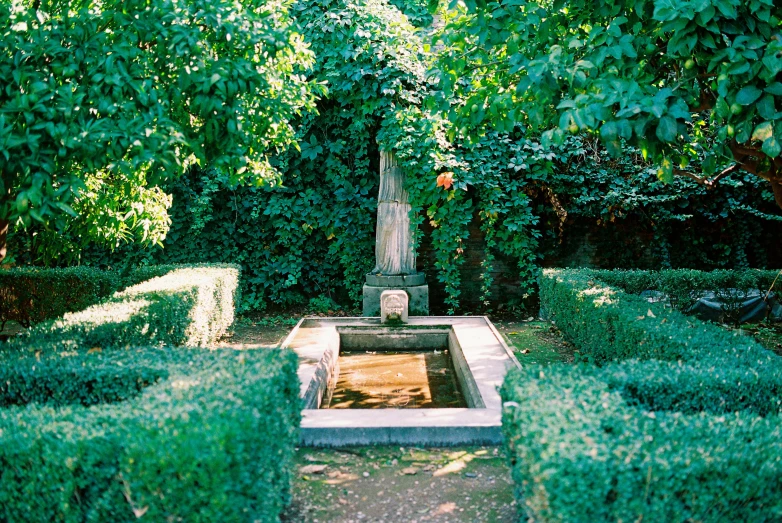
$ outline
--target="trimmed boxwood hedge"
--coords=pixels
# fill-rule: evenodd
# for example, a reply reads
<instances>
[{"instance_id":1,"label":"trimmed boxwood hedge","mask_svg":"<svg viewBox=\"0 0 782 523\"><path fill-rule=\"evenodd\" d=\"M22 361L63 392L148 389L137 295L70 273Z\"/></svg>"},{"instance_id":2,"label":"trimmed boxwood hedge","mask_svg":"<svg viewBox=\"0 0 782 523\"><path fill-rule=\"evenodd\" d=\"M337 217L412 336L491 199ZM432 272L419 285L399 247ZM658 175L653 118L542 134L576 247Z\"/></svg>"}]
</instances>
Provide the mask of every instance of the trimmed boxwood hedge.
<instances>
[{"instance_id":1,"label":"trimmed boxwood hedge","mask_svg":"<svg viewBox=\"0 0 782 523\"><path fill-rule=\"evenodd\" d=\"M62 348L42 351L42 361L8 348L0 351L3 384L0 394L4 405L18 405L0 409L0 521L135 521L141 516L148 521L276 521L289 500L290 475L300 416L299 391L295 353L266 350L136 348L77 354ZM82 384L91 380L91 391L76 391L64 376L80 375ZM119 403L93 405L106 398L125 399Z\"/></svg>"},{"instance_id":2,"label":"trimmed boxwood hedge","mask_svg":"<svg viewBox=\"0 0 782 523\"><path fill-rule=\"evenodd\" d=\"M9 320L16 321L25 326L42 321L55 318L69 312L81 310L96 303L119 289L122 279L118 273L86 267L73 267L60 269L19 268L0 270L0 326Z\"/></svg>"},{"instance_id":3,"label":"trimmed boxwood hedge","mask_svg":"<svg viewBox=\"0 0 782 523\"><path fill-rule=\"evenodd\" d=\"M117 292L101 302L80 311L67 313L61 318L41 322L9 343L21 348L32 344L38 345L52 342L61 343L71 348L83 347L100 348L146 344L164 344L202 346L211 344L224 334L233 321L240 271L239 266L225 264L161 266L140 270L125 278L125 282L141 279L147 280Z\"/></svg>"},{"instance_id":4,"label":"trimmed boxwood hedge","mask_svg":"<svg viewBox=\"0 0 782 523\"><path fill-rule=\"evenodd\" d=\"M69 313L60 319L41 322L24 335L0 346L0 521L160 521L229 522L276 521L288 503L294 452L301 418L296 354L291 351L265 350L202 349L217 339L232 323L239 270L233 265L153 266L122 277L121 287L145 279L80 312ZM187 345L186 349L171 348L168 344Z\"/></svg>"},{"instance_id":5,"label":"trimmed boxwood hedge","mask_svg":"<svg viewBox=\"0 0 782 523\"><path fill-rule=\"evenodd\" d=\"M52 269L32 267L0 269L0 327L9 320L18 322L26 327L34 323L57 318L69 312L79 311L97 303L114 293L122 289L185 267L198 267L203 265L197 264L186 265L167 264L137 267L124 271L109 271L88 267L73 267Z\"/></svg>"},{"instance_id":6,"label":"trimmed boxwood hedge","mask_svg":"<svg viewBox=\"0 0 782 523\"><path fill-rule=\"evenodd\" d=\"M633 292L656 287L648 283L662 280L675 281L684 271L673 274L580 270L547 270L540 279L541 301L562 332L577 348L582 362L576 365L554 365L541 370L530 367L509 373L501 393L504 399L503 428L512 462L518 500L531 519L544 521L779 521L782 517L782 360L752 339L700 321L620 289L619 284ZM699 281L719 281L696 275ZM737 283L721 279L722 285ZM750 279L749 272L737 276Z\"/></svg>"}]
</instances>

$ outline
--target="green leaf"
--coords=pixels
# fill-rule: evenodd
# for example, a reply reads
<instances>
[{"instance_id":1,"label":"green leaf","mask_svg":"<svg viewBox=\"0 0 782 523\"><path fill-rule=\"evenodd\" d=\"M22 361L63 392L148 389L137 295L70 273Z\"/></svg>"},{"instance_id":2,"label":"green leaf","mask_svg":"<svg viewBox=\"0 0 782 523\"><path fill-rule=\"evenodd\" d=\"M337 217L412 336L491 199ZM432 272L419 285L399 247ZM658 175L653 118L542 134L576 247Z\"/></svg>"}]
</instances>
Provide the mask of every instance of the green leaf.
<instances>
[{"instance_id":1,"label":"green leaf","mask_svg":"<svg viewBox=\"0 0 782 523\"><path fill-rule=\"evenodd\" d=\"M664 142L670 143L675 141L678 133L678 125L676 120L670 116L663 116L659 122L656 131L657 138Z\"/></svg>"},{"instance_id":2,"label":"green leaf","mask_svg":"<svg viewBox=\"0 0 782 523\"><path fill-rule=\"evenodd\" d=\"M736 102L742 105L749 105L755 102L762 94L761 90L754 86L750 85L751 86L746 86L739 91L736 97Z\"/></svg>"},{"instance_id":3,"label":"green leaf","mask_svg":"<svg viewBox=\"0 0 782 523\"><path fill-rule=\"evenodd\" d=\"M657 176L660 181L666 184L672 183L673 179L673 162L668 158L663 158L657 171Z\"/></svg>"},{"instance_id":4,"label":"green leaf","mask_svg":"<svg viewBox=\"0 0 782 523\"><path fill-rule=\"evenodd\" d=\"M773 126L771 122L763 122L757 126L752 134L751 140L765 141L773 135Z\"/></svg>"},{"instance_id":5,"label":"green leaf","mask_svg":"<svg viewBox=\"0 0 782 523\"><path fill-rule=\"evenodd\" d=\"M782 151L782 145L775 137L771 136L763 142L762 151L772 158L776 158Z\"/></svg>"}]
</instances>

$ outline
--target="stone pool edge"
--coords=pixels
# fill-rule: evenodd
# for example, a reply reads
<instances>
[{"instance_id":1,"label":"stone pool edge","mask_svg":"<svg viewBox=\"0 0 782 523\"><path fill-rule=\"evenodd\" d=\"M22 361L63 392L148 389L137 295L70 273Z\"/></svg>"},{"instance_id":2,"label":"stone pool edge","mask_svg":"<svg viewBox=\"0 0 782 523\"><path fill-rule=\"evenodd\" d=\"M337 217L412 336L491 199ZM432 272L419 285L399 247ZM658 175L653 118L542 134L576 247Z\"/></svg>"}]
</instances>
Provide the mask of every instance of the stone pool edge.
<instances>
[{"instance_id":1,"label":"stone pool edge","mask_svg":"<svg viewBox=\"0 0 782 523\"><path fill-rule=\"evenodd\" d=\"M501 440L501 401L497 390L509 367L520 365L501 335L486 316L440 317L411 317L405 328L447 327L451 329L462 347L470 370L478 383L485 408L407 409L394 409L318 410L313 400L328 384L328 377L333 369L339 344L338 327L382 327L379 318L354 317L334 318L306 317L301 319L282 343L281 349L295 350L300 357L299 376L301 383L301 398L309 397L310 401L302 411L301 442L302 446L329 447L393 444L438 446L499 444ZM303 329L307 321L316 325Z\"/></svg>"}]
</instances>

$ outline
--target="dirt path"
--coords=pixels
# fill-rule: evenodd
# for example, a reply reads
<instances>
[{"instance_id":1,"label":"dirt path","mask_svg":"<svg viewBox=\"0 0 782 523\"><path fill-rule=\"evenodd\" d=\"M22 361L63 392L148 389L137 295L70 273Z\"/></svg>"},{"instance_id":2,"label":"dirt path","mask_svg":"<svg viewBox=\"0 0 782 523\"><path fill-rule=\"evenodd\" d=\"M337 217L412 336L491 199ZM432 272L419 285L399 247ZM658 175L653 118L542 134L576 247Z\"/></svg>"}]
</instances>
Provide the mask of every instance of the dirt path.
<instances>
[{"instance_id":1,"label":"dirt path","mask_svg":"<svg viewBox=\"0 0 782 523\"><path fill-rule=\"evenodd\" d=\"M493 447L475 447L452 449L415 449L399 447L363 447L344 450L299 449L297 457L298 473L293 486L293 503L284 521L295 522L411 522L512 522L517 520L512 481L500 449Z\"/></svg>"}]
</instances>

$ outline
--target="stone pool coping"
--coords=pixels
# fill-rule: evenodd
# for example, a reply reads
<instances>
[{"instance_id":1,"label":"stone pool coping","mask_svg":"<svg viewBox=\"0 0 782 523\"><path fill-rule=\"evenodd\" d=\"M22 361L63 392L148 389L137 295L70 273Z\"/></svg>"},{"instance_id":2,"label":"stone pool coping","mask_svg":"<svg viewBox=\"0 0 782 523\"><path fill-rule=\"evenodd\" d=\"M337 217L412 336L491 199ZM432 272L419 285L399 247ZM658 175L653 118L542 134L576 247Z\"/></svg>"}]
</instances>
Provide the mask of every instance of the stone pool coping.
<instances>
[{"instance_id":1,"label":"stone pool coping","mask_svg":"<svg viewBox=\"0 0 782 523\"><path fill-rule=\"evenodd\" d=\"M501 401L498 391L508 370L521 365L492 323L484 316L438 317L410 317L408 324L390 328L381 324L379 318L354 317L336 318L304 317L294 328L282 344L281 348L295 350L299 356L298 374L301 384L301 397L305 402L301 427L301 443L306 446L327 446L332 447L377 444L431 445L498 444L501 440ZM338 327L351 329L386 330L431 332L446 331L459 345L463 359L453 362L469 369L475 389L471 393L478 408L397 409L317 409L319 400L326 388L338 354L339 344Z\"/></svg>"}]
</instances>

